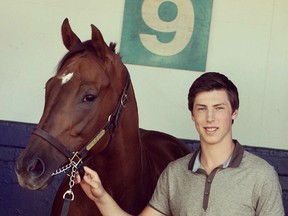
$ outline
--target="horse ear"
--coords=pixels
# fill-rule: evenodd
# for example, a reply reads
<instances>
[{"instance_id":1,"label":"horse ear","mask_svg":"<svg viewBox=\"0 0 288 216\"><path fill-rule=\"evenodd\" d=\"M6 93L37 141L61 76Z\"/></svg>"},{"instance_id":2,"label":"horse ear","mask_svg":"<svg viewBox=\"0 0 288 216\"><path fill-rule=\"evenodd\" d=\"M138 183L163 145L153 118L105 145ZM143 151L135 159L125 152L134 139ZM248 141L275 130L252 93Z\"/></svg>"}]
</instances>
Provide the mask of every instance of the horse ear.
<instances>
[{"instance_id":1,"label":"horse ear","mask_svg":"<svg viewBox=\"0 0 288 216\"><path fill-rule=\"evenodd\" d=\"M72 30L69 23L69 21L67 18L63 21L61 29L63 43L68 50L70 50L74 48L74 47L80 43L81 43L81 41L78 37Z\"/></svg>"},{"instance_id":2,"label":"horse ear","mask_svg":"<svg viewBox=\"0 0 288 216\"><path fill-rule=\"evenodd\" d=\"M93 46L97 53L101 56L105 56L107 46L100 31L99 30L99 29L92 24L91 26L92 32L92 40L91 38Z\"/></svg>"}]
</instances>

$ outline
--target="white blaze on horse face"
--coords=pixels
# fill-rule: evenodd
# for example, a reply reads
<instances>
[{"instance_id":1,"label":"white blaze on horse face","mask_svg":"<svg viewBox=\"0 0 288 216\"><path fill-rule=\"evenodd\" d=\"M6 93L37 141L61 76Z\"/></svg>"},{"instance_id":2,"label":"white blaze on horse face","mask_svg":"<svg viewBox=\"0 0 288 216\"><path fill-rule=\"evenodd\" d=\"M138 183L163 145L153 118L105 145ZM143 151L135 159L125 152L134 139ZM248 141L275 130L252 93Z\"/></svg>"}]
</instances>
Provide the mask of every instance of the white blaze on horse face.
<instances>
[{"instance_id":1,"label":"white blaze on horse face","mask_svg":"<svg viewBox=\"0 0 288 216\"><path fill-rule=\"evenodd\" d=\"M61 85L63 85L70 81L73 76L74 72L71 72L67 74L63 74L60 78L62 80Z\"/></svg>"}]
</instances>

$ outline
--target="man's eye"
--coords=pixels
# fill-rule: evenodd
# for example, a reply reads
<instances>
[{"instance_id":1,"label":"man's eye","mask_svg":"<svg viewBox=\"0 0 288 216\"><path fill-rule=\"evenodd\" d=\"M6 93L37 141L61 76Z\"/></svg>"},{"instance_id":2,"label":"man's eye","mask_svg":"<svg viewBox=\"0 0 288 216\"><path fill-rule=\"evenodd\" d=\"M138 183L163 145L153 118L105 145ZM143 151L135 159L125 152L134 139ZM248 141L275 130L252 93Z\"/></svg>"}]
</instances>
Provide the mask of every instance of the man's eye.
<instances>
[{"instance_id":1,"label":"man's eye","mask_svg":"<svg viewBox=\"0 0 288 216\"><path fill-rule=\"evenodd\" d=\"M207 109L205 108L199 108L196 110L201 111L205 111Z\"/></svg>"},{"instance_id":2,"label":"man's eye","mask_svg":"<svg viewBox=\"0 0 288 216\"><path fill-rule=\"evenodd\" d=\"M96 96L91 94L87 94L89 95L85 95L84 99L83 97L83 102L93 102L96 98Z\"/></svg>"},{"instance_id":3,"label":"man's eye","mask_svg":"<svg viewBox=\"0 0 288 216\"><path fill-rule=\"evenodd\" d=\"M216 110L221 110L225 108L222 107L216 107Z\"/></svg>"}]
</instances>

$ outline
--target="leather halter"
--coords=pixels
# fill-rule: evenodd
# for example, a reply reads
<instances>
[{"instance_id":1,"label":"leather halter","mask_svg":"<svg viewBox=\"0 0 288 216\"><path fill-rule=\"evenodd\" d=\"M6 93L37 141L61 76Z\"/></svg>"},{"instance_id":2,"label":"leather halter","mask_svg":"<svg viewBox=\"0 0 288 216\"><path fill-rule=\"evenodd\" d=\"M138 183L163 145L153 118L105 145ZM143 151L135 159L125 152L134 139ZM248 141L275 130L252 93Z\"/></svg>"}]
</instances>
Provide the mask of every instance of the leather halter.
<instances>
[{"instance_id":1,"label":"leather halter","mask_svg":"<svg viewBox=\"0 0 288 216\"><path fill-rule=\"evenodd\" d=\"M95 136L78 151L77 152L73 152L67 149L62 143L47 132L42 129L38 127L36 127L32 133L40 137L45 140L60 152L68 159L70 163L73 163L77 165L77 169L82 164L83 160L90 149L102 138L104 134L108 131L110 132L110 138L105 148L107 147L110 142L115 129L118 125L119 118L122 110L125 106L127 102L128 97L127 96L127 92L130 85L130 78L129 74L128 74L125 85L124 87L116 108L113 113L109 116L107 121L103 127L97 132Z\"/></svg>"}]
</instances>

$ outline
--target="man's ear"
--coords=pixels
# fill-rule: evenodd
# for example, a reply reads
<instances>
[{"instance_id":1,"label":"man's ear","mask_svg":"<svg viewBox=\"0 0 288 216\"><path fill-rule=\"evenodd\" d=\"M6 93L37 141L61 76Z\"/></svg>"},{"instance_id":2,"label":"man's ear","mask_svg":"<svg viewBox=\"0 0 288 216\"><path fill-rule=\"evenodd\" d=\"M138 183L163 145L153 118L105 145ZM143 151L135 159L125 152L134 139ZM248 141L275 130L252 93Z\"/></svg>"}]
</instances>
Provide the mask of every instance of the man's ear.
<instances>
[{"instance_id":1,"label":"man's ear","mask_svg":"<svg viewBox=\"0 0 288 216\"><path fill-rule=\"evenodd\" d=\"M192 121L196 122L195 121L195 119L193 114L191 110L191 117Z\"/></svg>"},{"instance_id":2,"label":"man's ear","mask_svg":"<svg viewBox=\"0 0 288 216\"><path fill-rule=\"evenodd\" d=\"M236 109L232 114L232 120L235 120L237 118L239 110L238 112L238 109Z\"/></svg>"}]
</instances>

